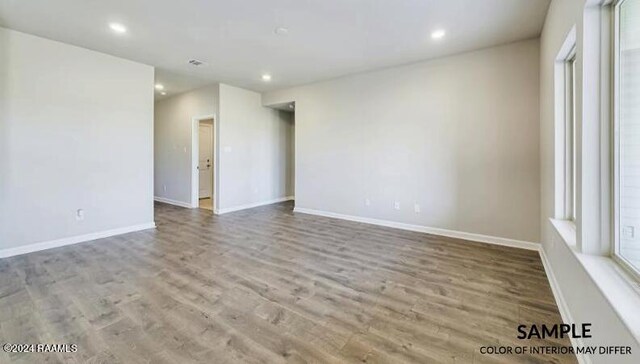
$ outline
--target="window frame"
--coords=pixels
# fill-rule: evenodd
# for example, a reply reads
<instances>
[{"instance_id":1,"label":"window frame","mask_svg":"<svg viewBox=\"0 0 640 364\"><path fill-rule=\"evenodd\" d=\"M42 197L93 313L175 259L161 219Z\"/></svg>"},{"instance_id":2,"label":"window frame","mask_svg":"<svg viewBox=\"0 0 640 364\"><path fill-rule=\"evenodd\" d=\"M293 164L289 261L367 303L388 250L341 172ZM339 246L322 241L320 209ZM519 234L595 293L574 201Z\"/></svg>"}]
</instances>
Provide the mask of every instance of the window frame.
<instances>
[{"instance_id":1,"label":"window frame","mask_svg":"<svg viewBox=\"0 0 640 364\"><path fill-rule=\"evenodd\" d=\"M577 156L573 151L575 146L573 129L577 129L577 101L576 84L578 75L574 72L570 75L568 71L577 65L578 61L577 42L577 33L576 26L573 26L567 35L554 60L554 169L554 208L553 219L564 222L572 236L570 245L577 245L577 211L571 211L573 206L575 188L578 181L572 178L573 174L572 162L575 163ZM569 82L573 86L568 88ZM571 125L568 121L574 121Z\"/></svg>"},{"instance_id":2,"label":"window frame","mask_svg":"<svg viewBox=\"0 0 640 364\"><path fill-rule=\"evenodd\" d=\"M576 169L577 161L576 112L576 71L575 67L576 61L576 45L574 44L563 62L564 82L563 90L564 94L564 197L564 219L576 224L577 180L577 173Z\"/></svg>"},{"instance_id":3,"label":"window frame","mask_svg":"<svg viewBox=\"0 0 640 364\"><path fill-rule=\"evenodd\" d=\"M620 253L620 182L621 184L620 174L621 170L620 165L620 71L620 7L627 0L617 0L613 3L612 12L612 29L611 33L612 49L612 70L611 74L612 82L612 149L611 153L612 173L612 205L611 218L613 227L612 232L611 256L613 260L630 273L637 279L640 279L640 267L636 267L622 255Z\"/></svg>"}]
</instances>

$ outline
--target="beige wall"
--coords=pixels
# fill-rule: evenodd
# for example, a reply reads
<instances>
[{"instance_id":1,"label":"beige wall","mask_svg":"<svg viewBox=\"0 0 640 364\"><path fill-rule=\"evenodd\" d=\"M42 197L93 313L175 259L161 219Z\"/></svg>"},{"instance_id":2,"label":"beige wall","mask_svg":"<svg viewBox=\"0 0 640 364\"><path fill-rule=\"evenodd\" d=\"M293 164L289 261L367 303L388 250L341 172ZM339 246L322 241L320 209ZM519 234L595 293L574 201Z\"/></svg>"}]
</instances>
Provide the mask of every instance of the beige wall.
<instances>
[{"instance_id":1,"label":"beige wall","mask_svg":"<svg viewBox=\"0 0 640 364\"><path fill-rule=\"evenodd\" d=\"M538 137L539 105L539 44L536 39L415 64L345 77L329 81L263 94L263 104L268 105L290 101L296 101L296 207L533 242L539 242L539 141ZM414 204L420 204L421 213L414 212ZM393 209L395 201L400 202L400 210Z\"/></svg>"},{"instance_id":2,"label":"beige wall","mask_svg":"<svg viewBox=\"0 0 640 364\"><path fill-rule=\"evenodd\" d=\"M148 66L92 51L6 29L0 29L0 249L13 248L113 230L153 225L152 185L153 181L153 68ZM77 209L84 210L84 220L76 220Z\"/></svg>"}]
</instances>

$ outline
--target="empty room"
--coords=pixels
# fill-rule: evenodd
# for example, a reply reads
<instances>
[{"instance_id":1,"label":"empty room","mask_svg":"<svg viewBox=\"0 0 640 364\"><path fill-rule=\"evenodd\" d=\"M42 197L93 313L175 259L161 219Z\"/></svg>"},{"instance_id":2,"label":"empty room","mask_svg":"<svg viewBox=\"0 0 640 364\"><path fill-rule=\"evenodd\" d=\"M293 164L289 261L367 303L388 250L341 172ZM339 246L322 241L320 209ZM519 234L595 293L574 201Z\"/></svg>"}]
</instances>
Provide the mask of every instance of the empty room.
<instances>
[{"instance_id":1,"label":"empty room","mask_svg":"<svg viewBox=\"0 0 640 364\"><path fill-rule=\"evenodd\" d=\"M640 0L153 0L0 0L0 363L640 363Z\"/></svg>"}]
</instances>

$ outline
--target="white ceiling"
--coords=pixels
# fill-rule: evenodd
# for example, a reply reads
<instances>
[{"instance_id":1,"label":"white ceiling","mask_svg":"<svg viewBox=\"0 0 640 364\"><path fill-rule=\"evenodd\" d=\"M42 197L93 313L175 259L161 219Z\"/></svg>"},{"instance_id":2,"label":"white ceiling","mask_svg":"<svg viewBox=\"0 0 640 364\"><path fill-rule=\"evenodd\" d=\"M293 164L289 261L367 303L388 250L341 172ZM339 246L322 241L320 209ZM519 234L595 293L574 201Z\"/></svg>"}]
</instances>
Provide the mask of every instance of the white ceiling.
<instances>
[{"instance_id":1,"label":"white ceiling","mask_svg":"<svg viewBox=\"0 0 640 364\"><path fill-rule=\"evenodd\" d=\"M550 0L134 0L0 0L0 25L20 31L72 44L156 66L156 80L165 85L168 96L214 82L222 82L258 91L270 90L332 78L347 74L413 62L534 37L540 34ZM129 29L125 35L116 35L108 27L109 22L120 22ZM429 35L437 28L447 29L443 40L433 41ZM196 68L186 62L193 58L206 61L207 66ZM270 83L261 82L261 74L267 72L273 76ZM287 35L276 35L274 29L285 26L289 31Z\"/></svg>"}]
</instances>

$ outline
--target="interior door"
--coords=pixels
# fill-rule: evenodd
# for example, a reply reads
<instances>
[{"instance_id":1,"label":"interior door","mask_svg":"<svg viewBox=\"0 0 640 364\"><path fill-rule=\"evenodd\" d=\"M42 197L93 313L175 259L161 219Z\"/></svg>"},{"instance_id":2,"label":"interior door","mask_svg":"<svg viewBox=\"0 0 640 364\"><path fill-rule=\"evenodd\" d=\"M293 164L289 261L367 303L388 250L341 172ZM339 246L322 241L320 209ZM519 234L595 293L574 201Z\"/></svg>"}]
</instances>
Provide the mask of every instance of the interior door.
<instances>
[{"instance_id":1,"label":"interior door","mask_svg":"<svg viewBox=\"0 0 640 364\"><path fill-rule=\"evenodd\" d=\"M199 198L207 198L212 197L212 172L213 168L212 147L212 125L204 124L199 124L199 165L198 163L199 170Z\"/></svg>"}]
</instances>

